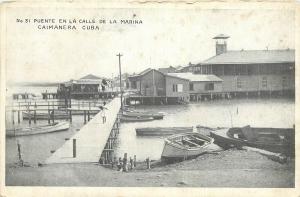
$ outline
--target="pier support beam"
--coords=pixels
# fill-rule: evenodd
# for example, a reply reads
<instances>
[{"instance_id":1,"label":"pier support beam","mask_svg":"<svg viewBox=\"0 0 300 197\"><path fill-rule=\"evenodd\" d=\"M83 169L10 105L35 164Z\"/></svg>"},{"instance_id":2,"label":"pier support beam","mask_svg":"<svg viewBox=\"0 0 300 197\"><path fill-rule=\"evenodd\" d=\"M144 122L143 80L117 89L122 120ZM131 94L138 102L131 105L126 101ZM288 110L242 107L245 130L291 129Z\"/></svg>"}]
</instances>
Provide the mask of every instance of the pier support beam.
<instances>
[{"instance_id":1,"label":"pier support beam","mask_svg":"<svg viewBox=\"0 0 300 197\"><path fill-rule=\"evenodd\" d=\"M77 157L76 156L76 139L73 139L73 158Z\"/></svg>"}]
</instances>

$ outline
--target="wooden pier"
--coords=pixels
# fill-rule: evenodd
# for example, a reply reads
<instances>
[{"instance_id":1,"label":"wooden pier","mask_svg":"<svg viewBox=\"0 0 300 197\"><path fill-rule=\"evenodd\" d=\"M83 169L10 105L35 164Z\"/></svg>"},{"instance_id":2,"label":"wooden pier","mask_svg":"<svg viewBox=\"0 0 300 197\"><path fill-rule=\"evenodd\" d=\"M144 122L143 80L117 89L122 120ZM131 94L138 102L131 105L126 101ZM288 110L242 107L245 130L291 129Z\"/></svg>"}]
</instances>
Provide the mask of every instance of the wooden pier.
<instances>
[{"instance_id":1,"label":"wooden pier","mask_svg":"<svg viewBox=\"0 0 300 197\"><path fill-rule=\"evenodd\" d=\"M102 164L108 164L112 159L112 155L113 149L117 136L119 132L119 119L118 115L120 110L121 103L120 102L120 98L116 98L106 105L105 115L104 119L103 112L99 112L92 120L85 125L72 137L66 141L64 145L55 151L45 162L45 164L64 163L98 163L101 158Z\"/></svg>"}]
</instances>

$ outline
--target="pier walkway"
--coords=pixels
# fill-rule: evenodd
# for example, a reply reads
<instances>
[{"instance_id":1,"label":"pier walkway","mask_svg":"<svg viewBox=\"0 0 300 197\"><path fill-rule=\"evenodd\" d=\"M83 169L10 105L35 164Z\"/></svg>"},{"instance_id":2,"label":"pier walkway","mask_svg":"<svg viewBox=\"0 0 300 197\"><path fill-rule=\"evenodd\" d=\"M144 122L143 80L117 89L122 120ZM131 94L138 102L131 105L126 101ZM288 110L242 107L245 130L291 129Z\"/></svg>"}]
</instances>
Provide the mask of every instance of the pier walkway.
<instances>
[{"instance_id":1,"label":"pier walkway","mask_svg":"<svg viewBox=\"0 0 300 197\"><path fill-rule=\"evenodd\" d=\"M120 98L114 98L111 102L104 106L108 109L105 110L106 121L107 122L103 123L102 112L98 113L93 119L81 128L75 135L65 142L65 144L54 152L45 162L45 164L64 163L91 163L98 162L110 136L112 130L115 124L120 108ZM76 157L73 157L73 139L76 139Z\"/></svg>"}]
</instances>

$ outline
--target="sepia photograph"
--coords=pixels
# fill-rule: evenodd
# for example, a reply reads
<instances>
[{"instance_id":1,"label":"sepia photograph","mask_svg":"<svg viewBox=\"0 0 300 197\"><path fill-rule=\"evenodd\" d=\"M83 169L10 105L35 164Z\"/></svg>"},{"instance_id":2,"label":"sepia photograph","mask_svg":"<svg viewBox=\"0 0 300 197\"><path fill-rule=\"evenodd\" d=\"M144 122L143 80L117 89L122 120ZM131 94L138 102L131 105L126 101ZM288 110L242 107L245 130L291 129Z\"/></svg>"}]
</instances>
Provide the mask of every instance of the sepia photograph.
<instances>
[{"instance_id":1,"label":"sepia photograph","mask_svg":"<svg viewBox=\"0 0 300 197\"><path fill-rule=\"evenodd\" d=\"M80 6L61 4L50 4L40 5L11 3L4 4L1 15L1 77L1 95L4 99L2 111L3 119L1 130L4 170L4 187L12 189L16 186L71 187L114 187L195 188L295 188L296 145L295 140L295 92L296 23L296 6L286 5L258 9L252 5L235 8L200 7L196 5L174 6L118 5L100 4Z\"/></svg>"}]
</instances>

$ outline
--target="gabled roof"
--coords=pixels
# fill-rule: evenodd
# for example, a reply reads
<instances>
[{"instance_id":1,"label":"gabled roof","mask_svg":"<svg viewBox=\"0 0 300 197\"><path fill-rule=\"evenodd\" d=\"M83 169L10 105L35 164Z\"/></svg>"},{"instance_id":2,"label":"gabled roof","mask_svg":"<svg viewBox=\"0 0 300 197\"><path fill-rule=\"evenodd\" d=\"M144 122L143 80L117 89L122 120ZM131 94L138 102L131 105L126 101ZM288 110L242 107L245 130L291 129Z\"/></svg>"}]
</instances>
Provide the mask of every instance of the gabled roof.
<instances>
[{"instance_id":1,"label":"gabled roof","mask_svg":"<svg viewBox=\"0 0 300 197\"><path fill-rule=\"evenodd\" d=\"M272 63L291 63L295 62L295 50L289 49L285 49L287 50L250 50L230 51L214 56L206 60L199 64L239 64Z\"/></svg>"},{"instance_id":2,"label":"gabled roof","mask_svg":"<svg viewBox=\"0 0 300 197\"><path fill-rule=\"evenodd\" d=\"M100 77L90 74L89 74L79 79L99 79L99 80L103 78L100 78Z\"/></svg>"},{"instance_id":3,"label":"gabled roof","mask_svg":"<svg viewBox=\"0 0 300 197\"><path fill-rule=\"evenodd\" d=\"M163 73L167 73L176 71L176 68L172 66L164 68L158 68L158 72L159 71Z\"/></svg>"},{"instance_id":4,"label":"gabled roof","mask_svg":"<svg viewBox=\"0 0 300 197\"><path fill-rule=\"evenodd\" d=\"M214 75L210 75L196 74L189 72L185 72L187 73L169 73L165 75L174 76L180 78L189 80L193 82L219 82L224 81L218 77Z\"/></svg>"}]
</instances>

